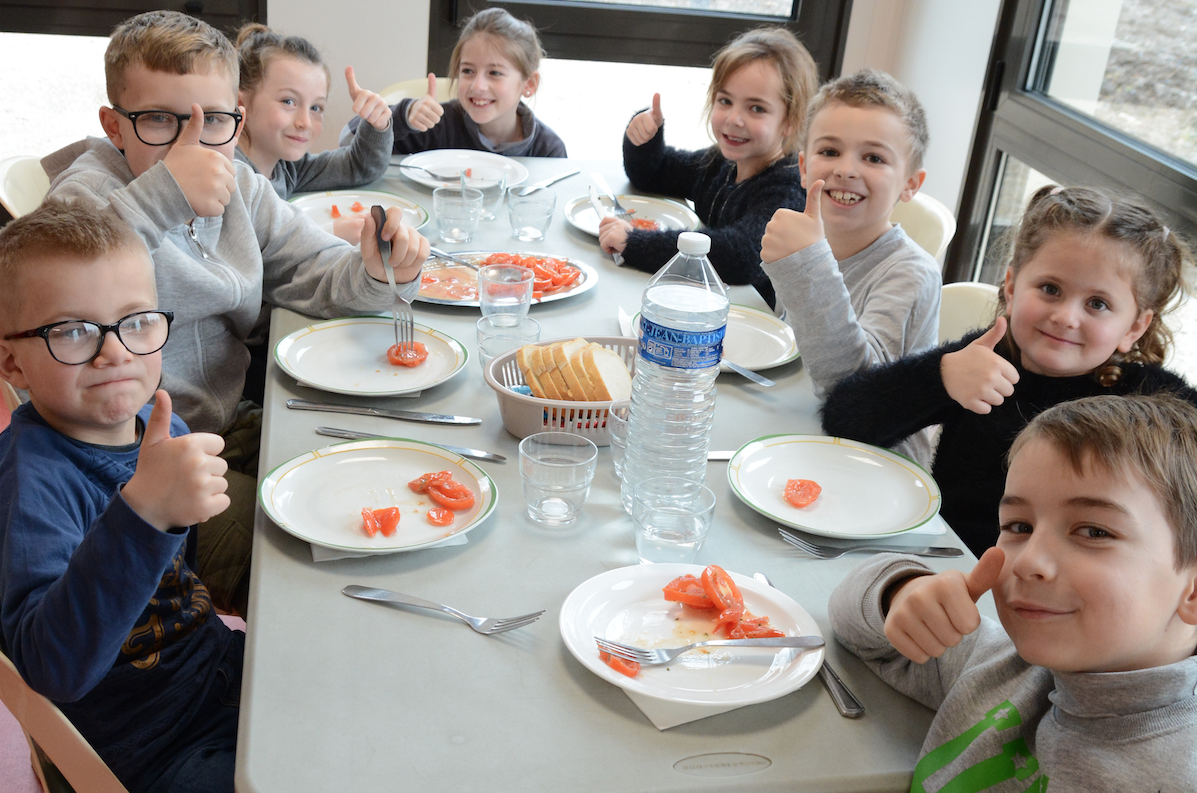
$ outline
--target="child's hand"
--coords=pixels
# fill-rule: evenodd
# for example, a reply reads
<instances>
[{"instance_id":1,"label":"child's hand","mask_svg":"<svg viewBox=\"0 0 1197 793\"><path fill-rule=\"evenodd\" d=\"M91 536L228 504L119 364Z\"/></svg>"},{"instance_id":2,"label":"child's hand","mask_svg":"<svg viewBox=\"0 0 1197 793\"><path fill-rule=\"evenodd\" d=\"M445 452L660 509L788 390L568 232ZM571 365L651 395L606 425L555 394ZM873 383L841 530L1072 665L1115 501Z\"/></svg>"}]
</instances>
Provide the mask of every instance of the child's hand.
<instances>
[{"instance_id":1,"label":"child's hand","mask_svg":"<svg viewBox=\"0 0 1197 793\"><path fill-rule=\"evenodd\" d=\"M941 657L947 648L956 646L965 637L980 626L980 615L975 603L982 595L996 585L1005 560L1004 552L995 547L986 551L972 571L966 575L954 570L938 574L912 577L899 584L891 597L889 611L885 621L885 635L897 651L917 664L926 663L931 657Z\"/></svg>"},{"instance_id":2,"label":"child's hand","mask_svg":"<svg viewBox=\"0 0 1197 793\"><path fill-rule=\"evenodd\" d=\"M180 187L193 211L200 217L220 217L236 189L235 169L231 160L223 154L200 143L200 137L203 127L203 108L198 104L192 104L191 116L163 161Z\"/></svg>"},{"instance_id":3,"label":"child's hand","mask_svg":"<svg viewBox=\"0 0 1197 793\"><path fill-rule=\"evenodd\" d=\"M941 375L945 389L950 397L966 409L979 414L987 414L1015 392L1014 386L1019 380L1019 374L1012 364L994 351L994 347L1005 335L1007 324L1006 316L999 316L991 329L961 350L943 355L941 362Z\"/></svg>"},{"instance_id":4,"label":"child's hand","mask_svg":"<svg viewBox=\"0 0 1197 793\"><path fill-rule=\"evenodd\" d=\"M352 101L353 112L379 131L385 131L389 124L392 114L389 107L379 94L360 88L355 79L353 66L346 66L345 73L349 92L349 96Z\"/></svg>"},{"instance_id":5,"label":"child's hand","mask_svg":"<svg viewBox=\"0 0 1197 793\"><path fill-rule=\"evenodd\" d=\"M436 77L434 73L428 73L428 92L409 106L407 116L407 123L411 128L421 132L427 131L439 123L444 112L443 108L436 99Z\"/></svg>"},{"instance_id":6,"label":"child's hand","mask_svg":"<svg viewBox=\"0 0 1197 793\"><path fill-rule=\"evenodd\" d=\"M821 193L824 184L824 180L816 180L808 192L804 212L799 212L783 208L778 209L766 227L766 232L761 241L761 262L772 263L825 239L820 207Z\"/></svg>"},{"instance_id":7,"label":"child's hand","mask_svg":"<svg viewBox=\"0 0 1197 793\"><path fill-rule=\"evenodd\" d=\"M339 238L344 240L353 245L359 245L361 238L365 220L364 216L352 216L339 218L333 220L333 234Z\"/></svg>"},{"instance_id":8,"label":"child's hand","mask_svg":"<svg viewBox=\"0 0 1197 793\"><path fill-rule=\"evenodd\" d=\"M655 137L663 122L663 116L660 105L660 93L654 93L651 110L644 111L636 115L629 124L625 134L634 145L641 146Z\"/></svg>"},{"instance_id":9,"label":"child's hand","mask_svg":"<svg viewBox=\"0 0 1197 793\"><path fill-rule=\"evenodd\" d=\"M626 247L628 233L632 230L632 226L624 220L611 216L607 216L600 219L599 234L599 242L603 251L609 254L622 253Z\"/></svg>"},{"instance_id":10,"label":"child's hand","mask_svg":"<svg viewBox=\"0 0 1197 793\"><path fill-rule=\"evenodd\" d=\"M157 390L154 408L144 429L135 473L121 491L126 502L145 521L161 531L200 523L224 511L230 505L224 473L227 469L227 462L218 456L225 446L222 436L209 433L194 433L174 438L170 437L171 399L165 390Z\"/></svg>"},{"instance_id":11,"label":"child's hand","mask_svg":"<svg viewBox=\"0 0 1197 793\"><path fill-rule=\"evenodd\" d=\"M402 211L398 206L387 209L387 219L382 230L383 239L391 242L390 262L395 270L396 283L407 283L418 277L423 263L430 255L429 241L411 227L402 223ZM380 281L388 281L377 243L375 223L371 215L367 213L361 233L361 253L368 275Z\"/></svg>"}]
</instances>

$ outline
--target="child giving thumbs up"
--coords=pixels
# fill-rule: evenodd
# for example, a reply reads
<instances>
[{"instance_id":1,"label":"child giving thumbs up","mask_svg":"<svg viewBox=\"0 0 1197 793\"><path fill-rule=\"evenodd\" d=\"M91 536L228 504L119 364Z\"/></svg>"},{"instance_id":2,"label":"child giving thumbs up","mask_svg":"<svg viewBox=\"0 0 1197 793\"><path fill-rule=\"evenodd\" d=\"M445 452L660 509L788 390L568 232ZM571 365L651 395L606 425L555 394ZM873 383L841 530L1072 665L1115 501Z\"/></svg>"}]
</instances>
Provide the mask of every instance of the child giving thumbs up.
<instances>
[{"instance_id":1,"label":"child giving thumbs up","mask_svg":"<svg viewBox=\"0 0 1197 793\"><path fill-rule=\"evenodd\" d=\"M994 348L1005 335L1008 321L1004 316L998 316L993 327L961 350L943 355L941 362L941 371L944 387L950 397L966 409L979 414L989 414L994 406L1000 405L1014 393L1014 386L1019 380L1018 371L1012 363L994 352Z\"/></svg>"},{"instance_id":2,"label":"child giving thumbs up","mask_svg":"<svg viewBox=\"0 0 1197 793\"><path fill-rule=\"evenodd\" d=\"M232 160L218 149L215 142L206 144L204 109L198 104L192 104L190 116L163 161L186 198L193 211L200 217L220 217L236 189L235 170ZM221 141L221 146L230 141Z\"/></svg>"},{"instance_id":3,"label":"child giving thumbs up","mask_svg":"<svg viewBox=\"0 0 1197 793\"><path fill-rule=\"evenodd\" d=\"M409 106L407 116L408 125L417 131L424 132L436 126L440 121L444 113L444 109L436 98L436 87L437 79L434 73L428 73L428 91Z\"/></svg>"}]
</instances>

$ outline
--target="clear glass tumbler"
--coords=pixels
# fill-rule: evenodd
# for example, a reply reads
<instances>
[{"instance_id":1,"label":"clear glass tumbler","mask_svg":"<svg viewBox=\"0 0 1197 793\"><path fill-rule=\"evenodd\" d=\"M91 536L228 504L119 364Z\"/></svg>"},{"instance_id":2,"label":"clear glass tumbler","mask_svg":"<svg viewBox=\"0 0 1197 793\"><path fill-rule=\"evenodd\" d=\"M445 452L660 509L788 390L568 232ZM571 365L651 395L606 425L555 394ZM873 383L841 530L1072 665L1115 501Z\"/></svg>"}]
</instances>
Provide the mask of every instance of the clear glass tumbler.
<instances>
[{"instance_id":1,"label":"clear glass tumbler","mask_svg":"<svg viewBox=\"0 0 1197 793\"><path fill-rule=\"evenodd\" d=\"M450 243L459 243L468 242L477 229L481 215L483 199L482 192L473 188L441 187L433 191L434 212L438 226L438 232L441 239Z\"/></svg>"},{"instance_id":2,"label":"clear glass tumbler","mask_svg":"<svg viewBox=\"0 0 1197 793\"><path fill-rule=\"evenodd\" d=\"M514 187L508 189L508 211L514 238L524 241L542 241L550 225L555 210L556 194L551 188L528 188Z\"/></svg>"},{"instance_id":3,"label":"clear glass tumbler","mask_svg":"<svg viewBox=\"0 0 1197 793\"><path fill-rule=\"evenodd\" d=\"M693 563L710 529L716 498L710 489L691 480L669 476L650 478L637 483L634 490L632 513L638 557L641 563Z\"/></svg>"},{"instance_id":4,"label":"clear glass tumbler","mask_svg":"<svg viewBox=\"0 0 1197 793\"><path fill-rule=\"evenodd\" d=\"M596 468L597 448L589 439L563 432L536 433L523 439L519 445L522 486L528 514L533 521L548 527L566 526L576 521L587 498Z\"/></svg>"},{"instance_id":5,"label":"clear glass tumbler","mask_svg":"<svg viewBox=\"0 0 1197 793\"><path fill-rule=\"evenodd\" d=\"M530 269L513 265L491 265L480 268L477 275L480 307L483 317L491 317L496 325L514 325L527 315L532 301L534 274Z\"/></svg>"}]
</instances>

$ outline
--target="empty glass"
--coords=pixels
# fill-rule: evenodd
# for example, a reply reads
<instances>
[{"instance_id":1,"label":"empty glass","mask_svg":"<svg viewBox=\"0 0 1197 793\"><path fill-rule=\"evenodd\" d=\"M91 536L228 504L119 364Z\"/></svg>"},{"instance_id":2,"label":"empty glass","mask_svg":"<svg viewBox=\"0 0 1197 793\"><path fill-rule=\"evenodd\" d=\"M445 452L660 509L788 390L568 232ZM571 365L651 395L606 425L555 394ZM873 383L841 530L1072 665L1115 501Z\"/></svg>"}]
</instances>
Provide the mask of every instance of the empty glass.
<instances>
[{"instance_id":1,"label":"empty glass","mask_svg":"<svg viewBox=\"0 0 1197 793\"><path fill-rule=\"evenodd\" d=\"M551 527L566 526L576 521L588 495L596 467L597 447L588 439L565 432L544 432L525 437L519 445L522 486L528 514L534 522Z\"/></svg>"},{"instance_id":2,"label":"empty glass","mask_svg":"<svg viewBox=\"0 0 1197 793\"><path fill-rule=\"evenodd\" d=\"M468 173L462 171L461 178L465 187L481 190L483 197L481 216L482 220L494 220L502 204L506 188L507 173L504 169L484 166L475 166L468 169Z\"/></svg>"},{"instance_id":3,"label":"empty glass","mask_svg":"<svg viewBox=\"0 0 1197 793\"><path fill-rule=\"evenodd\" d=\"M610 440L610 449L615 472L618 479L622 477L623 460L626 449L628 430L628 415L630 408L630 399L621 399L611 404L607 421L607 427Z\"/></svg>"},{"instance_id":4,"label":"empty glass","mask_svg":"<svg viewBox=\"0 0 1197 793\"><path fill-rule=\"evenodd\" d=\"M551 222L555 209L556 193L548 188L523 188L515 187L508 189L508 211L514 237L522 241L539 241L543 240Z\"/></svg>"},{"instance_id":5,"label":"empty glass","mask_svg":"<svg viewBox=\"0 0 1197 793\"><path fill-rule=\"evenodd\" d=\"M693 563L710 528L716 497L710 489L691 480L674 477L655 477L638 482L634 489L632 513L638 557L641 563Z\"/></svg>"},{"instance_id":6,"label":"empty glass","mask_svg":"<svg viewBox=\"0 0 1197 793\"><path fill-rule=\"evenodd\" d=\"M483 317L477 321L477 343L480 363L484 369L492 359L510 350L539 341L541 328L537 321L529 317L521 317L513 324L501 325L494 322L495 317Z\"/></svg>"},{"instance_id":7,"label":"empty glass","mask_svg":"<svg viewBox=\"0 0 1197 793\"><path fill-rule=\"evenodd\" d=\"M481 215L483 196L481 191L473 188L449 187L440 187L433 190L434 208L440 238L446 242L455 243L468 242L477 228Z\"/></svg>"},{"instance_id":8,"label":"empty glass","mask_svg":"<svg viewBox=\"0 0 1197 793\"><path fill-rule=\"evenodd\" d=\"M491 265L480 268L478 272L479 303L484 317L491 317L496 325L514 325L528 313L532 298L534 275L530 269L513 265Z\"/></svg>"}]
</instances>

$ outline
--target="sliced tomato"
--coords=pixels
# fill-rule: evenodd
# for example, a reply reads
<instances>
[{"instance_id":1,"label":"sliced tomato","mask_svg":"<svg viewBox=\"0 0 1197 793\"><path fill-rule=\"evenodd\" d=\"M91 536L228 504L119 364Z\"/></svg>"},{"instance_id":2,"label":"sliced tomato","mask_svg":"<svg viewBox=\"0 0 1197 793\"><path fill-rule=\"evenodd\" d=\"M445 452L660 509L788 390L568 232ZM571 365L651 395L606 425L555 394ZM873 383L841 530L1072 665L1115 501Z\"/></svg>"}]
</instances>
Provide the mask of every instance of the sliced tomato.
<instances>
[{"instance_id":1,"label":"sliced tomato","mask_svg":"<svg viewBox=\"0 0 1197 793\"><path fill-rule=\"evenodd\" d=\"M730 636L732 632L739 624L744 614L743 608L733 607L722 610L717 617L713 632L718 633L723 630L726 635Z\"/></svg>"},{"instance_id":2,"label":"sliced tomato","mask_svg":"<svg viewBox=\"0 0 1197 793\"><path fill-rule=\"evenodd\" d=\"M634 230L656 231L660 229L660 226L657 221L646 218L633 218L630 222Z\"/></svg>"},{"instance_id":3,"label":"sliced tomato","mask_svg":"<svg viewBox=\"0 0 1197 793\"><path fill-rule=\"evenodd\" d=\"M454 511L458 511L468 509L474 506L475 500L473 492L461 485L450 480L448 483L437 483L430 485L427 491L431 499L441 506ZM456 484L456 488L451 487Z\"/></svg>"},{"instance_id":4,"label":"sliced tomato","mask_svg":"<svg viewBox=\"0 0 1197 793\"><path fill-rule=\"evenodd\" d=\"M373 511L379 530L383 535L388 537L393 535L396 531L400 520L400 511L398 507L388 507L390 508L378 509Z\"/></svg>"},{"instance_id":5,"label":"sliced tomato","mask_svg":"<svg viewBox=\"0 0 1197 793\"><path fill-rule=\"evenodd\" d=\"M438 526L448 526L454 522L455 516L453 512L443 507L431 507L426 514L426 519L430 524Z\"/></svg>"},{"instance_id":6,"label":"sliced tomato","mask_svg":"<svg viewBox=\"0 0 1197 793\"><path fill-rule=\"evenodd\" d=\"M745 609L743 598L737 586L727 572L717 565L710 565L704 569L701 578L705 591L718 608L724 610L735 609L742 613Z\"/></svg>"},{"instance_id":7,"label":"sliced tomato","mask_svg":"<svg viewBox=\"0 0 1197 793\"><path fill-rule=\"evenodd\" d=\"M534 290L532 296L534 300L541 300L545 293L543 290Z\"/></svg>"},{"instance_id":8,"label":"sliced tomato","mask_svg":"<svg viewBox=\"0 0 1197 793\"><path fill-rule=\"evenodd\" d=\"M450 471L446 470L444 471L426 473L408 483L408 487L414 492L425 492L431 484L438 482L450 480L452 475Z\"/></svg>"},{"instance_id":9,"label":"sliced tomato","mask_svg":"<svg viewBox=\"0 0 1197 793\"><path fill-rule=\"evenodd\" d=\"M388 361L393 365L400 366L414 367L424 362L428 356L426 346L420 342L411 342L410 346L406 344L402 345L392 345L387 352Z\"/></svg>"},{"instance_id":10,"label":"sliced tomato","mask_svg":"<svg viewBox=\"0 0 1197 793\"><path fill-rule=\"evenodd\" d=\"M715 609L715 604L707 594L700 579L690 574L685 574L673 580L663 588L664 597L668 601L677 602L699 609Z\"/></svg>"},{"instance_id":11,"label":"sliced tomato","mask_svg":"<svg viewBox=\"0 0 1197 793\"><path fill-rule=\"evenodd\" d=\"M520 258L516 254L506 253L491 253L483 263L488 265L495 264L518 264Z\"/></svg>"},{"instance_id":12,"label":"sliced tomato","mask_svg":"<svg viewBox=\"0 0 1197 793\"><path fill-rule=\"evenodd\" d=\"M361 512L363 520L364 528L368 536L372 537L376 535L380 529L378 521L374 514L373 510L369 508L363 508Z\"/></svg>"},{"instance_id":13,"label":"sliced tomato","mask_svg":"<svg viewBox=\"0 0 1197 793\"><path fill-rule=\"evenodd\" d=\"M563 279L557 286L563 289L571 285L576 281L577 281L581 274L580 270L571 268L571 271L566 273Z\"/></svg>"},{"instance_id":14,"label":"sliced tomato","mask_svg":"<svg viewBox=\"0 0 1197 793\"><path fill-rule=\"evenodd\" d=\"M350 207L351 211L355 213L359 213L364 212L365 208L360 201L356 201Z\"/></svg>"},{"instance_id":15,"label":"sliced tomato","mask_svg":"<svg viewBox=\"0 0 1197 793\"><path fill-rule=\"evenodd\" d=\"M729 633L729 638L734 639L782 637L784 633L772 627L767 616L755 617L749 614L745 613L741 618L737 626L731 629Z\"/></svg>"},{"instance_id":16,"label":"sliced tomato","mask_svg":"<svg viewBox=\"0 0 1197 793\"><path fill-rule=\"evenodd\" d=\"M611 655L604 651L600 650L599 654L601 660L614 670L631 678L636 677L640 670L640 663L627 660Z\"/></svg>"},{"instance_id":17,"label":"sliced tomato","mask_svg":"<svg viewBox=\"0 0 1197 793\"><path fill-rule=\"evenodd\" d=\"M337 219L342 217L342 216L336 204L332 204L330 215L332 219Z\"/></svg>"},{"instance_id":18,"label":"sliced tomato","mask_svg":"<svg viewBox=\"0 0 1197 793\"><path fill-rule=\"evenodd\" d=\"M808 506L818 498L821 492L821 486L812 480L800 479L788 479L784 491L784 498L794 507L801 508Z\"/></svg>"}]
</instances>

